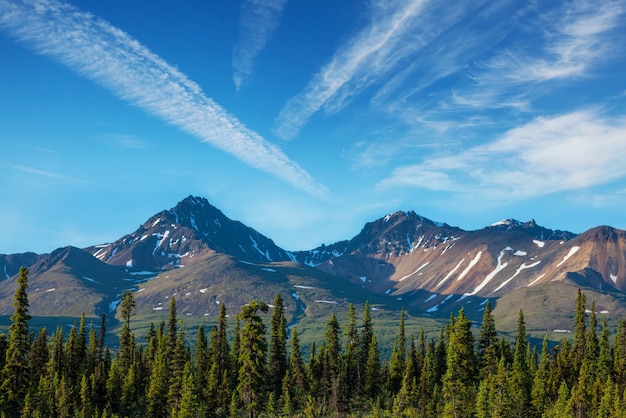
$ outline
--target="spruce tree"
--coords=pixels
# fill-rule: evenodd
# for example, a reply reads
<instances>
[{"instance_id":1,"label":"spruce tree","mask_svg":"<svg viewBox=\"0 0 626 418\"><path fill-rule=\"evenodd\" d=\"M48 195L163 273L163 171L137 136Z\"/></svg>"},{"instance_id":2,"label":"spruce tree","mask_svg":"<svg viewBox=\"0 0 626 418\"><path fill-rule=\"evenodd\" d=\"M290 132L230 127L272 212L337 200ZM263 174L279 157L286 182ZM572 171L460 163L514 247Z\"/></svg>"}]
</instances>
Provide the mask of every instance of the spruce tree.
<instances>
[{"instance_id":1,"label":"spruce tree","mask_svg":"<svg viewBox=\"0 0 626 418\"><path fill-rule=\"evenodd\" d=\"M274 394L274 398L277 399L280 397L283 379L287 370L287 356L286 349L287 331L284 310L283 300L280 294L276 294L273 304L273 312L271 320L269 352L269 362L268 366L269 380L269 385L270 391Z\"/></svg>"},{"instance_id":2,"label":"spruce tree","mask_svg":"<svg viewBox=\"0 0 626 418\"><path fill-rule=\"evenodd\" d=\"M169 384L168 397L171 410L177 410L180 399L185 362L185 330L182 326L177 329L176 343L173 350L169 354L169 363L168 367L169 379Z\"/></svg>"},{"instance_id":3,"label":"spruce tree","mask_svg":"<svg viewBox=\"0 0 626 418\"><path fill-rule=\"evenodd\" d=\"M193 418L203 416L200 415L198 410L199 406L199 402L197 397L196 382L193 372L191 362L186 362L183 370L181 394L180 402L175 413L172 413L173 417L178 418Z\"/></svg>"},{"instance_id":4,"label":"spruce tree","mask_svg":"<svg viewBox=\"0 0 626 418\"><path fill-rule=\"evenodd\" d=\"M130 320L134 312L136 305L134 298L133 292L124 290L121 295L120 308L120 313L123 321L122 330L120 336L120 346L117 357L119 369L121 374L125 375L129 368L132 362L132 357L134 350L133 337L130 326Z\"/></svg>"},{"instance_id":5,"label":"spruce tree","mask_svg":"<svg viewBox=\"0 0 626 418\"><path fill-rule=\"evenodd\" d=\"M308 389L307 371L303 360L299 343L299 339L296 326L293 326L291 333L291 338L290 355L288 365L288 371L286 375L289 391L294 395L291 400L294 403L299 407L304 402ZM285 393L284 386L282 392Z\"/></svg>"},{"instance_id":6,"label":"spruce tree","mask_svg":"<svg viewBox=\"0 0 626 418\"><path fill-rule=\"evenodd\" d=\"M532 408L531 399L532 376L531 375L527 357L527 339L524 316L522 310L519 310L517 325L518 323L513 363L511 374L511 386L513 401L511 414L515 417L526 417Z\"/></svg>"},{"instance_id":7,"label":"spruce tree","mask_svg":"<svg viewBox=\"0 0 626 418\"><path fill-rule=\"evenodd\" d=\"M477 343L477 354L479 362L481 380L492 374L496 372L499 358L497 351L498 337L495 324L495 320L492 313L490 301L487 301L484 309L483 318Z\"/></svg>"},{"instance_id":8,"label":"spruce tree","mask_svg":"<svg viewBox=\"0 0 626 418\"><path fill-rule=\"evenodd\" d=\"M473 415L476 404L477 380L477 361L474 351L474 340L471 331L471 323L465 315L464 309L461 309L457 318L450 327L449 338L447 349L446 364L447 369L443 378L443 384L442 393L444 401L443 417L469 417Z\"/></svg>"},{"instance_id":9,"label":"spruce tree","mask_svg":"<svg viewBox=\"0 0 626 418\"><path fill-rule=\"evenodd\" d=\"M169 415L168 398L169 373L166 358L166 343L162 340L156 354L152 367L148 389L146 395L147 412L149 417L158 418L165 418Z\"/></svg>"},{"instance_id":10,"label":"spruce tree","mask_svg":"<svg viewBox=\"0 0 626 418\"><path fill-rule=\"evenodd\" d=\"M405 369L406 353L405 319L405 312L403 308L401 311L399 327L395 339L389 364L388 389L391 393L397 393L401 386Z\"/></svg>"},{"instance_id":11,"label":"spruce tree","mask_svg":"<svg viewBox=\"0 0 626 418\"><path fill-rule=\"evenodd\" d=\"M28 269L21 267L19 273L13 304L14 309L9 330L10 335L6 352L4 366L2 372L2 381L0 387L0 404L7 416L16 417L20 415L23 404L30 385L30 366L28 359L31 342L28 323L31 318L28 312L29 303L26 290L28 286Z\"/></svg>"},{"instance_id":12,"label":"spruce tree","mask_svg":"<svg viewBox=\"0 0 626 418\"><path fill-rule=\"evenodd\" d=\"M586 337L586 325L587 321L586 312L586 295L578 288L576 303L576 308L574 330L573 359L573 371L575 375L577 375L581 366L585 355Z\"/></svg>"},{"instance_id":13,"label":"spruce tree","mask_svg":"<svg viewBox=\"0 0 626 418\"><path fill-rule=\"evenodd\" d=\"M531 393L531 401L533 409L537 416L541 416L551 401L549 385L549 381L552 370L552 362L550 358L548 346L548 340L546 335L543 341L539 364L539 365L534 377Z\"/></svg>"},{"instance_id":14,"label":"spruce tree","mask_svg":"<svg viewBox=\"0 0 626 418\"><path fill-rule=\"evenodd\" d=\"M204 327L202 324L198 327L198 331L196 339L196 361L195 384L197 400L201 407L206 407L207 399L209 377L211 368L210 356L207 339L204 331Z\"/></svg>"},{"instance_id":15,"label":"spruce tree","mask_svg":"<svg viewBox=\"0 0 626 418\"><path fill-rule=\"evenodd\" d=\"M361 388L359 384L359 336L356 323L356 312L353 304L349 304L348 316L344 333L345 348L343 365L345 369L343 373L347 382L351 382L351 388L346 387L345 397L355 401L357 400L360 395Z\"/></svg>"},{"instance_id":16,"label":"spruce tree","mask_svg":"<svg viewBox=\"0 0 626 418\"><path fill-rule=\"evenodd\" d=\"M369 345L369 350L365 370L365 384L364 389L367 396L373 401L380 395L381 387L381 365L380 356L377 339L375 335L373 335Z\"/></svg>"},{"instance_id":17,"label":"spruce tree","mask_svg":"<svg viewBox=\"0 0 626 418\"><path fill-rule=\"evenodd\" d=\"M244 324L241 330L241 341L239 351L239 381L237 389L242 405L248 416L252 418L263 409L263 403L265 398L267 378L267 344L265 338L265 326L257 311L268 312L268 306L262 302L254 300L243 306L238 316L240 320Z\"/></svg>"}]
</instances>

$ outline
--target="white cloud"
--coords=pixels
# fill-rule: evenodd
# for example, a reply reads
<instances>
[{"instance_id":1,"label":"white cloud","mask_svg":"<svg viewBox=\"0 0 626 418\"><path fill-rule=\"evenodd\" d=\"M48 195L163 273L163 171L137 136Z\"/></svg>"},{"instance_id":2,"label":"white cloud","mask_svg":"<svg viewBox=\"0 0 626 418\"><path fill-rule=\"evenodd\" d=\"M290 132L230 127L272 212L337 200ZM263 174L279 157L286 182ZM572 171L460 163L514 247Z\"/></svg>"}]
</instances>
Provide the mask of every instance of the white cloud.
<instances>
[{"instance_id":1,"label":"white cloud","mask_svg":"<svg viewBox=\"0 0 626 418\"><path fill-rule=\"evenodd\" d=\"M254 63L256 59L277 27L279 19L287 0L245 0L241 6L241 14L239 24L239 29L238 40L233 49L232 65L234 70L233 81L238 91L251 75L253 73Z\"/></svg>"},{"instance_id":2,"label":"white cloud","mask_svg":"<svg viewBox=\"0 0 626 418\"><path fill-rule=\"evenodd\" d=\"M456 155L432 158L421 163L395 169L391 176L381 181L377 186L381 190L405 186L470 194L510 202L567 190L577 190L603 184L626 177L626 166L622 161L626 151L626 117L612 120L604 119L595 111L580 111L550 118L538 118L522 126L510 130L493 142L473 147Z\"/></svg>"},{"instance_id":3,"label":"white cloud","mask_svg":"<svg viewBox=\"0 0 626 418\"><path fill-rule=\"evenodd\" d=\"M415 20L429 3L429 0L391 1L374 1L371 14L371 24L360 32L339 49L329 62L315 75L302 92L290 99L281 111L276 122L275 133L281 138L290 139L296 136L301 128L320 108L324 107L329 112L335 112L342 109L354 96L397 65L404 58L425 45L425 41L418 36L408 41L406 35L414 26Z\"/></svg>"},{"instance_id":4,"label":"white cloud","mask_svg":"<svg viewBox=\"0 0 626 418\"><path fill-rule=\"evenodd\" d=\"M30 3L4 1L0 3L0 28L41 54L57 60L79 74L106 87L118 96L211 145L234 156L252 167L262 170L295 187L314 195L324 196L328 193L326 188L317 182L296 163L288 158L279 148L248 128L202 92L201 88L182 73L146 48L126 33L89 13L79 11L73 6L53 0L41 0Z\"/></svg>"},{"instance_id":5,"label":"white cloud","mask_svg":"<svg viewBox=\"0 0 626 418\"><path fill-rule=\"evenodd\" d=\"M49 178L62 181L68 183L85 183L84 180L54 172L49 171L36 168L28 166L18 165L11 165L10 167L16 170L26 173Z\"/></svg>"},{"instance_id":6,"label":"white cloud","mask_svg":"<svg viewBox=\"0 0 626 418\"><path fill-rule=\"evenodd\" d=\"M543 31L543 44L539 51L532 51L529 45L520 45L519 50L508 50L494 58L487 66L491 71L478 78L481 84L490 84L499 79L507 82L518 83L540 82L584 76L593 65L612 56L611 47L615 40L614 30L619 28L623 20L624 6L622 2L609 1L601 3L581 0L568 3L569 7L560 8L542 17L539 22Z\"/></svg>"}]
</instances>

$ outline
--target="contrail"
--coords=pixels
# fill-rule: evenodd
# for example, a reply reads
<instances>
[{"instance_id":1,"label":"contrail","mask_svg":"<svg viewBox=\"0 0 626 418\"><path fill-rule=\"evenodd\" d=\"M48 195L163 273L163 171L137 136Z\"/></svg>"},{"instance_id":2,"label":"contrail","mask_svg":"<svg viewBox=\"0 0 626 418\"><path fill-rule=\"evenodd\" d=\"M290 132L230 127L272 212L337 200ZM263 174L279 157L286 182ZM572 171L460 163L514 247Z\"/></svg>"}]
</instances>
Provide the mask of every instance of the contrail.
<instances>
[{"instance_id":1,"label":"contrail","mask_svg":"<svg viewBox=\"0 0 626 418\"><path fill-rule=\"evenodd\" d=\"M36 51L65 65L75 72L107 88L119 97L225 152L231 154L248 165L268 173L289 184L312 195L322 197L328 194L327 188L317 182L303 169L283 153L281 149L246 127L236 118L204 94L201 88L182 73L149 50L128 34L90 13L81 11L71 5L55 0L34 0L14 1L0 0L0 29Z\"/></svg>"}]
</instances>

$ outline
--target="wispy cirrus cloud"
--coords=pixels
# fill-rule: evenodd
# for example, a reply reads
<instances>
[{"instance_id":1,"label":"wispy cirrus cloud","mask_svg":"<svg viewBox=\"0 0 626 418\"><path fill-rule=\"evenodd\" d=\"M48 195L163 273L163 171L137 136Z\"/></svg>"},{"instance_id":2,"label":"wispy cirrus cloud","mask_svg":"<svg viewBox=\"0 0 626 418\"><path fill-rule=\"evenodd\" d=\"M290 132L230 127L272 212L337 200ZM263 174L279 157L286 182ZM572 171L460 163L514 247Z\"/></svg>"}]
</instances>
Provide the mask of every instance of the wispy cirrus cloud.
<instances>
[{"instance_id":1,"label":"wispy cirrus cloud","mask_svg":"<svg viewBox=\"0 0 626 418\"><path fill-rule=\"evenodd\" d=\"M239 90L253 72L255 61L278 26L279 20L287 0L244 0L241 6L241 13L239 21L239 28L238 39L233 50L232 64L234 72L233 75L233 81L237 90Z\"/></svg>"},{"instance_id":2,"label":"wispy cirrus cloud","mask_svg":"<svg viewBox=\"0 0 626 418\"><path fill-rule=\"evenodd\" d=\"M236 118L204 94L201 88L182 73L146 48L128 34L105 21L89 13L81 11L71 5L55 0L13 1L1 0L0 5L0 28L39 53L62 63L75 72L111 90L114 94L164 121L237 158L248 165L268 173L298 189L321 197L328 193L326 187L316 182L305 170L286 156L282 150L245 126Z\"/></svg>"},{"instance_id":3,"label":"wispy cirrus cloud","mask_svg":"<svg viewBox=\"0 0 626 418\"><path fill-rule=\"evenodd\" d=\"M376 84L370 103L375 110L383 110L409 126L440 125L455 125L449 122L474 118L476 110L498 109L502 112L521 113L532 111L536 100L550 94L552 81L569 82L588 76L597 65L614 56L610 51L623 53L620 30L625 12L624 2L610 1L592 2L581 0L557 2L539 7L534 3L489 2L453 3L412 0L373 3L370 23L338 49L330 61L312 78L303 91L288 101L277 118L274 133L285 139L293 138L315 113L322 109L328 113L340 112L358 94Z\"/></svg>"},{"instance_id":4,"label":"wispy cirrus cloud","mask_svg":"<svg viewBox=\"0 0 626 418\"><path fill-rule=\"evenodd\" d=\"M61 181L67 183L86 183L86 181L78 178L69 176L62 174L41 169L29 166L19 165L11 165L10 167L16 170L29 174L46 177L52 179Z\"/></svg>"},{"instance_id":5,"label":"wispy cirrus cloud","mask_svg":"<svg viewBox=\"0 0 626 418\"><path fill-rule=\"evenodd\" d=\"M313 114L323 107L330 112L335 112L341 109L357 94L389 71L407 56L426 45L427 41L418 36L408 40L406 34L414 27L415 21L424 11L429 2L428 0L396 1L375 1L372 6L370 25L363 29L338 50L329 62L315 75L302 92L290 99L281 111L276 121L274 132L283 139L290 139L296 136L301 128Z\"/></svg>"},{"instance_id":6,"label":"wispy cirrus cloud","mask_svg":"<svg viewBox=\"0 0 626 418\"><path fill-rule=\"evenodd\" d=\"M529 50L529 45L519 45L518 48L505 50L487 63L485 75L476 77L481 84L492 83L498 79L504 82L521 83L531 83L585 76L590 69L600 61L608 58L617 38L615 32L620 30L625 8L624 3L616 1L594 2L582 0L565 3L564 8L559 8L541 17L535 30L541 31L543 40L539 49L535 51Z\"/></svg>"},{"instance_id":7,"label":"wispy cirrus cloud","mask_svg":"<svg viewBox=\"0 0 626 418\"><path fill-rule=\"evenodd\" d=\"M626 154L626 118L605 119L595 110L586 110L548 118L538 118L526 124L510 130L493 142L473 147L454 155L431 158L419 164L409 165L395 169L392 175L377 184L379 190L401 187L411 187L476 195L489 199L511 202L527 198L541 196L561 191L582 189L610 182L626 176L626 166L621 162Z\"/></svg>"}]
</instances>

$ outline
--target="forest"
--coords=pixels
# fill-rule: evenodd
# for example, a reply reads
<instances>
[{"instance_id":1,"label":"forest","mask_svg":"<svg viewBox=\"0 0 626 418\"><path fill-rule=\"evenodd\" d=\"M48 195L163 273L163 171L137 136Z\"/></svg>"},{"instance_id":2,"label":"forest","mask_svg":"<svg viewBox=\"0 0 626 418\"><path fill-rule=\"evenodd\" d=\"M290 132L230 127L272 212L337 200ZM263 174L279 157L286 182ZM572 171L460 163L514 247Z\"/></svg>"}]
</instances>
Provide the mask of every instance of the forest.
<instances>
[{"instance_id":1,"label":"forest","mask_svg":"<svg viewBox=\"0 0 626 418\"><path fill-rule=\"evenodd\" d=\"M462 309L440 330L438 337L426 338L423 331L416 335L405 335L405 313L400 314L392 352L383 359L367 304L359 320L352 305L343 326L332 313L325 327L324 340L310 346L305 360L296 327L287 328L282 297L277 294L271 306L254 299L237 312L234 329L228 330L226 305L221 304L218 323L209 330L199 327L195 344L185 343L185 330L177 318L175 298L171 298L168 320L150 327L145 344L137 344L130 324L135 304L133 292L123 291L119 307L123 325L115 351L104 345L105 317L98 329L86 326L85 317L65 335L61 327L49 336L43 327L36 334L29 329L27 285L28 270L20 269L8 336L0 333L0 413L2 417L77 417L84 418L139 417L425 417L598 417L626 417L626 320L620 320L612 333L605 320L598 324L593 303L589 309L584 292L578 291L573 333L554 346L544 339L540 347L529 343L522 310L519 314L515 341L498 334L489 301L485 306L482 324L473 325ZM262 318L271 308L271 322L268 329Z\"/></svg>"}]
</instances>

